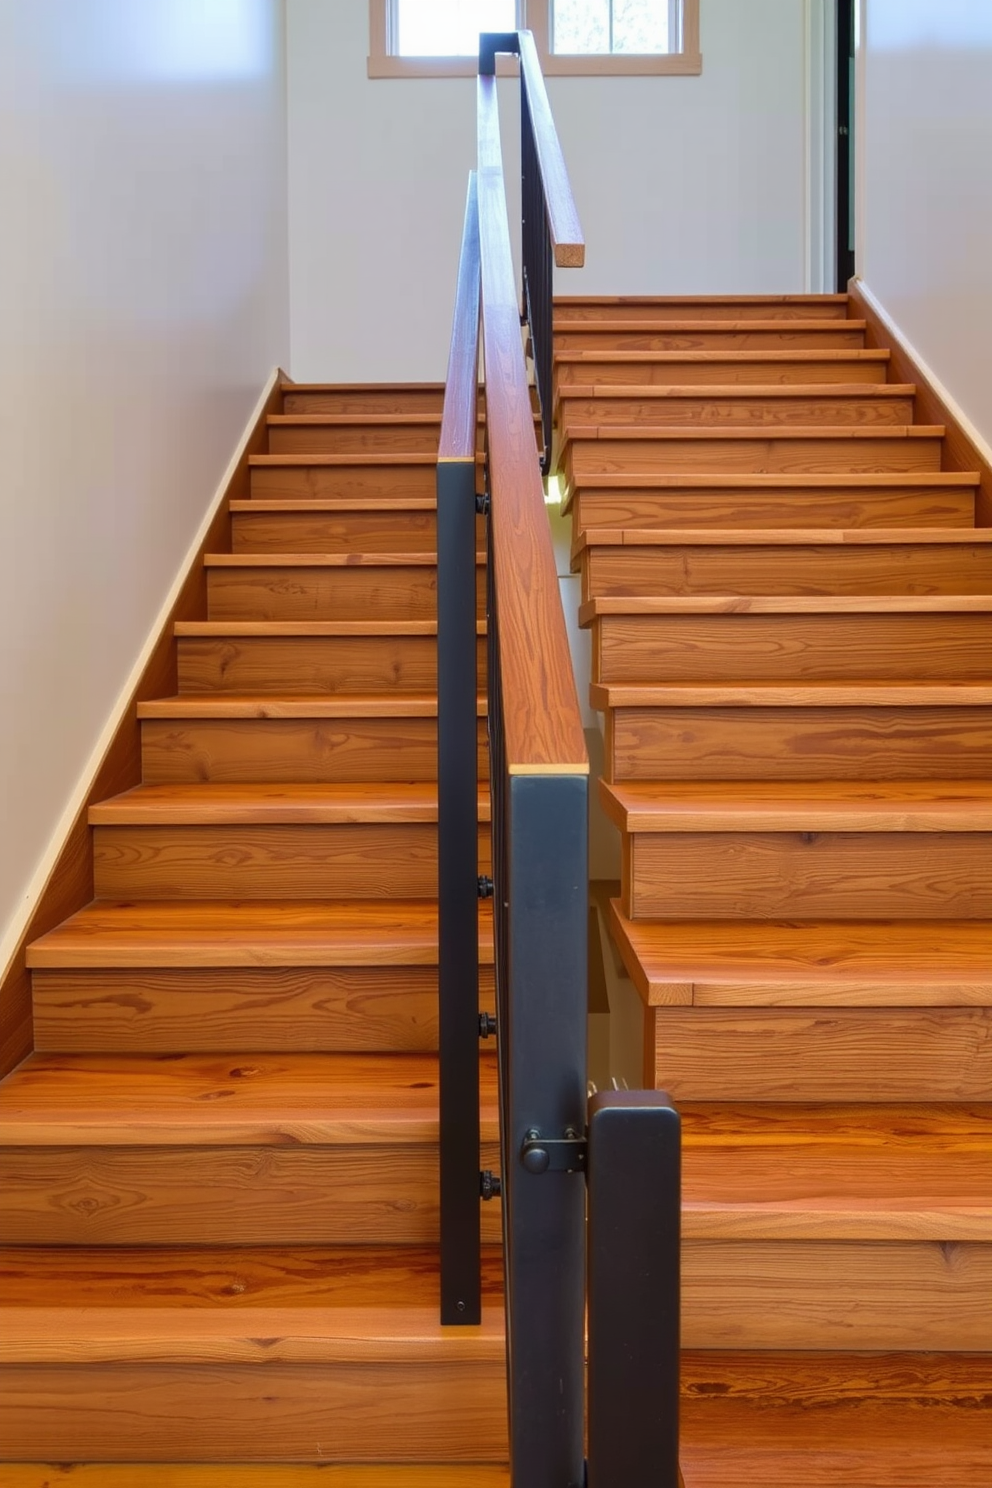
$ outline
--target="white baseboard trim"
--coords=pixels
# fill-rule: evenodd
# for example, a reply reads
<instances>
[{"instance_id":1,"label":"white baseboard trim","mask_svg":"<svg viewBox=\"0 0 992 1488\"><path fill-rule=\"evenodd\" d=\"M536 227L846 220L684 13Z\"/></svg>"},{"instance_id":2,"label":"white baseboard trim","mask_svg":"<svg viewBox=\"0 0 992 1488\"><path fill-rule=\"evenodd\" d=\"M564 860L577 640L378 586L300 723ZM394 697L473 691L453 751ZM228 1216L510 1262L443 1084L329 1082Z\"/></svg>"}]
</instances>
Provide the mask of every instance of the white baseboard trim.
<instances>
[{"instance_id":1,"label":"white baseboard trim","mask_svg":"<svg viewBox=\"0 0 992 1488\"><path fill-rule=\"evenodd\" d=\"M281 375L279 367L274 367L243 430L237 446L222 476L204 517L192 540L132 669L124 683L109 717L85 765L41 859L0 938L0 982L5 981L29 921L51 878L75 821L87 800L97 775L192 567L247 447L250 438Z\"/></svg>"},{"instance_id":2,"label":"white baseboard trim","mask_svg":"<svg viewBox=\"0 0 992 1488\"><path fill-rule=\"evenodd\" d=\"M982 459L992 466L992 445L975 426L937 375L884 307L865 281L858 276L854 282L867 303L878 316L893 340L897 342L913 360L937 397L941 400L967 437L975 446Z\"/></svg>"}]
</instances>

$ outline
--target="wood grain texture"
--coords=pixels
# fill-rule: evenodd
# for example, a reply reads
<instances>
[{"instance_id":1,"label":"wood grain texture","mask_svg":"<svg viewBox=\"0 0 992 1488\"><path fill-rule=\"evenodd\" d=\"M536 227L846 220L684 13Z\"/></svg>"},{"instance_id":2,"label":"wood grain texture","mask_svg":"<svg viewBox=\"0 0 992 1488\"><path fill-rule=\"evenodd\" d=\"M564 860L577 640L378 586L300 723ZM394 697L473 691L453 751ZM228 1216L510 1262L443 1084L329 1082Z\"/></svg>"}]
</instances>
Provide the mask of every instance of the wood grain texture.
<instances>
[{"instance_id":1,"label":"wood grain texture","mask_svg":"<svg viewBox=\"0 0 992 1488\"><path fill-rule=\"evenodd\" d=\"M478 79L479 120L479 197L483 298L483 334L492 504L491 523L504 714L503 725L508 769L587 774L588 762L564 619L532 421L509 239L494 79Z\"/></svg>"},{"instance_id":2,"label":"wood grain texture","mask_svg":"<svg viewBox=\"0 0 992 1488\"><path fill-rule=\"evenodd\" d=\"M276 565L236 569L211 569L208 574L208 615L210 619L332 620L359 619L370 615L402 621L435 618L437 606L436 570L423 565L337 568L311 566L303 562L291 567Z\"/></svg>"},{"instance_id":3,"label":"wood grain texture","mask_svg":"<svg viewBox=\"0 0 992 1488\"><path fill-rule=\"evenodd\" d=\"M840 385L755 387L723 386L625 386L559 385L556 403L564 435L572 426L641 424L660 427L711 427L718 428L780 426L874 427L903 426L911 422L914 387L886 384L851 386Z\"/></svg>"},{"instance_id":4,"label":"wood grain texture","mask_svg":"<svg viewBox=\"0 0 992 1488\"><path fill-rule=\"evenodd\" d=\"M541 64L532 34L524 29L518 33L522 91L524 91L533 137L555 263L559 267L582 267L585 260L585 243L561 147L547 95Z\"/></svg>"},{"instance_id":5,"label":"wood grain texture","mask_svg":"<svg viewBox=\"0 0 992 1488\"><path fill-rule=\"evenodd\" d=\"M992 657L988 644L989 619L982 613L723 614L611 616L598 619L593 628L593 680L601 682L692 682L704 677L709 682L742 682L915 681L921 678L948 682L992 680Z\"/></svg>"},{"instance_id":6,"label":"wood grain texture","mask_svg":"<svg viewBox=\"0 0 992 1488\"><path fill-rule=\"evenodd\" d=\"M804 475L835 473L851 474L933 472L939 471L942 429L919 428L862 430L856 427L842 430L823 428L812 431L795 428L700 430L606 426L602 428L575 425L562 448L564 468L568 484L593 483L598 475L637 472L731 474L738 473Z\"/></svg>"},{"instance_id":7,"label":"wood grain texture","mask_svg":"<svg viewBox=\"0 0 992 1488\"><path fill-rule=\"evenodd\" d=\"M414 633L391 634L301 635L298 622L293 634L233 634L228 621L225 634L180 637L178 647L178 687L184 693L224 692L283 695L288 691L300 695L413 692L437 691L436 635L432 632ZM478 652L480 681L485 677L485 649L480 638Z\"/></svg>"},{"instance_id":8,"label":"wood grain texture","mask_svg":"<svg viewBox=\"0 0 992 1488\"><path fill-rule=\"evenodd\" d=\"M673 839L667 835L642 834L625 842L622 900L627 916L675 919L845 918L856 919L992 919L992 886L988 871L992 844L986 834L959 832L894 832L686 832Z\"/></svg>"},{"instance_id":9,"label":"wood grain texture","mask_svg":"<svg viewBox=\"0 0 992 1488\"><path fill-rule=\"evenodd\" d=\"M441 421L437 415L412 413L399 415L274 415L268 420L268 448L271 455L310 455L423 454L437 458Z\"/></svg>"},{"instance_id":10,"label":"wood grain texture","mask_svg":"<svg viewBox=\"0 0 992 1488\"><path fill-rule=\"evenodd\" d=\"M793 1100L799 1094L808 1101L972 1101L985 1099L992 1090L992 1008L912 1008L750 1009L694 1006L690 1009L659 1007L654 1012L653 1084L676 1100Z\"/></svg>"},{"instance_id":11,"label":"wood grain texture","mask_svg":"<svg viewBox=\"0 0 992 1488\"><path fill-rule=\"evenodd\" d=\"M727 321L716 324L698 320L684 320L654 323L649 319L612 320L593 323L572 320L558 316L555 327L555 344L558 351L599 351L628 350L678 352L720 349L743 351L778 350L860 349L864 348L864 322L783 321Z\"/></svg>"},{"instance_id":12,"label":"wood grain texture","mask_svg":"<svg viewBox=\"0 0 992 1488\"><path fill-rule=\"evenodd\" d=\"M0 1094L0 1142L5 1148L195 1146L370 1146L431 1144L438 1139L438 1078L436 1057L425 1055L286 1054L257 1053L248 1059L227 1055L190 1054L179 1056L34 1054L8 1078ZM488 1063L482 1066L483 1137L488 1141L496 1139L495 1079Z\"/></svg>"},{"instance_id":13,"label":"wood grain texture","mask_svg":"<svg viewBox=\"0 0 992 1488\"><path fill-rule=\"evenodd\" d=\"M251 465L250 500L298 502L303 501L350 501L371 502L407 499L435 500L436 456L430 452L420 455L396 455L378 458L353 456L348 460L313 457L308 461L295 457L258 456Z\"/></svg>"},{"instance_id":14,"label":"wood grain texture","mask_svg":"<svg viewBox=\"0 0 992 1488\"><path fill-rule=\"evenodd\" d=\"M683 1004L754 1007L917 1006L992 1006L992 929L979 921L821 922L634 922L625 917L616 899L609 906L611 932L643 1000L652 1005Z\"/></svg>"},{"instance_id":15,"label":"wood grain texture","mask_svg":"<svg viewBox=\"0 0 992 1488\"><path fill-rule=\"evenodd\" d=\"M889 358L887 352L859 350L654 352L626 351L603 352L589 351L556 351L554 365L557 388L562 389L576 385L615 386L636 385L640 386L759 385L818 384L826 387L833 383L885 384Z\"/></svg>"},{"instance_id":16,"label":"wood grain texture","mask_svg":"<svg viewBox=\"0 0 992 1488\"><path fill-rule=\"evenodd\" d=\"M283 385L282 413L287 414L387 414L426 413L440 417L444 398L444 383L396 384L312 384L292 383Z\"/></svg>"},{"instance_id":17,"label":"wood grain texture","mask_svg":"<svg viewBox=\"0 0 992 1488\"><path fill-rule=\"evenodd\" d=\"M234 1463L213 1465L169 1463L112 1464L104 1463L64 1463L0 1464L0 1488L511 1488L508 1467L483 1465L453 1466L446 1464L382 1466L277 1463L273 1465Z\"/></svg>"},{"instance_id":18,"label":"wood grain texture","mask_svg":"<svg viewBox=\"0 0 992 1488\"><path fill-rule=\"evenodd\" d=\"M733 296L709 295L704 297L672 296L554 295L556 318L568 321L611 321L631 319L639 322L649 318L658 321L722 321L835 320L845 320L848 313L848 295L843 293L832 295L751 295Z\"/></svg>"},{"instance_id":19,"label":"wood grain texture","mask_svg":"<svg viewBox=\"0 0 992 1488\"><path fill-rule=\"evenodd\" d=\"M587 548L581 556L582 601L610 596L685 594L826 594L844 595L901 594L992 594L992 543L881 542L875 545L845 543L769 544L756 533L753 544L685 543Z\"/></svg>"},{"instance_id":20,"label":"wood grain texture","mask_svg":"<svg viewBox=\"0 0 992 1488\"><path fill-rule=\"evenodd\" d=\"M923 484L925 477L885 477L883 483L838 478L834 484L822 477L811 485L807 479L786 477L777 488L769 476L749 490L714 477L707 485L691 483L691 477L658 478L654 488L636 485L636 476L611 488L606 477L600 476L575 489L570 504L576 532L623 525L628 529L697 529L701 527L776 530L883 528L973 529L974 517L974 486L953 485L942 479L939 486Z\"/></svg>"},{"instance_id":21,"label":"wood grain texture","mask_svg":"<svg viewBox=\"0 0 992 1488\"><path fill-rule=\"evenodd\" d=\"M140 779L140 740L134 705L142 699L176 690L176 652L173 637L174 623L205 613L205 579L201 561L203 553L229 546L230 501L248 497L251 458L265 447L267 415L279 406L280 390L276 384L248 438L245 453L235 469L218 511L186 576L174 607L166 622L79 813L68 832L55 867L7 967L0 970L0 1077L15 1066L32 1048L30 980L25 961L28 945L84 905L93 896L93 875L90 838L86 817L90 803L131 786Z\"/></svg>"},{"instance_id":22,"label":"wood grain texture","mask_svg":"<svg viewBox=\"0 0 992 1488\"><path fill-rule=\"evenodd\" d=\"M94 902L32 944L28 955L31 967L54 969L225 967L437 966L437 905L430 900L384 901L209 902L160 900L144 902ZM492 906L484 900L479 906L480 958L484 965L493 963Z\"/></svg>"},{"instance_id":23,"label":"wood grain texture","mask_svg":"<svg viewBox=\"0 0 992 1488\"><path fill-rule=\"evenodd\" d=\"M14 1245L116 1246L121 1245L435 1245L439 1234L437 1157L435 1144L398 1147L391 1141L386 1147L308 1146L156 1147L150 1164L148 1147L34 1147L10 1149L4 1156L5 1182L0 1205L0 1243ZM500 1242L499 1202L495 1200L483 1213L483 1235L487 1243ZM483 1144L480 1164L498 1169L496 1144Z\"/></svg>"},{"instance_id":24,"label":"wood grain texture","mask_svg":"<svg viewBox=\"0 0 992 1488\"><path fill-rule=\"evenodd\" d=\"M409 498L409 505L401 509L385 507L381 510L316 502L240 502L232 511L232 545L234 553L308 553L393 552L399 547L406 553L436 552L436 522L433 507L422 498Z\"/></svg>"},{"instance_id":25,"label":"wood grain texture","mask_svg":"<svg viewBox=\"0 0 992 1488\"><path fill-rule=\"evenodd\" d=\"M36 1048L40 1052L77 1053L243 1053L248 1045L269 1052L431 1052L437 1049L437 973L429 967L270 968L91 969L37 970L32 974ZM480 1010L495 1007L492 967L480 969Z\"/></svg>"},{"instance_id":26,"label":"wood grain texture","mask_svg":"<svg viewBox=\"0 0 992 1488\"><path fill-rule=\"evenodd\" d=\"M850 288L852 310L866 322L866 345L889 352L892 375L900 379L907 378L915 383L917 389L915 399L915 422L938 421L946 427L943 455L943 466L950 471L968 470L978 471L980 477L977 504L977 524L984 527L992 527L992 470L987 459L965 432L955 416L922 375L920 369L896 334L881 318L861 292L859 284L855 279Z\"/></svg>"}]
</instances>

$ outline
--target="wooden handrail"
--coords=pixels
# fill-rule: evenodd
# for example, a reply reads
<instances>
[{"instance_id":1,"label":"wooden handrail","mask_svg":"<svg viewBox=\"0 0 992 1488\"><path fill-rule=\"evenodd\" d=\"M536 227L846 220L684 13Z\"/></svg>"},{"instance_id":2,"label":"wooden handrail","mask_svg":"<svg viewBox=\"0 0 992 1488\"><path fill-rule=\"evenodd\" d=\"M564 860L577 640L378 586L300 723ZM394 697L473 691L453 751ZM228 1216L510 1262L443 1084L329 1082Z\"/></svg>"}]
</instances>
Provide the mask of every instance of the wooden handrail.
<instances>
[{"instance_id":1,"label":"wooden handrail","mask_svg":"<svg viewBox=\"0 0 992 1488\"><path fill-rule=\"evenodd\" d=\"M522 80L530 113L540 173L546 202L548 226L554 251L555 264L559 267L580 267L584 265L585 248L584 239L560 143L553 119L537 50L531 30L521 30L517 33Z\"/></svg>"},{"instance_id":2,"label":"wooden handrail","mask_svg":"<svg viewBox=\"0 0 992 1488\"><path fill-rule=\"evenodd\" d=\"M476 452L480 294L480 258L477 180L476 173L471 171L469 178L462 242L439 447L439 461L474 461Z\"/></svg>"},{"instance_id":3,"label":"wooden handrail","mask_svg":"<svg viewBox=\"0 0 992 1488\"><path fill-rule=\"evenodd\" d=\"M491 536L501 663L504 739L509 774L588 774L589 766L541 480L530 395L523 352L504 185L495 77L478 77L478 182L483 336L491 497Z\"/></svg>"}]
</instances>

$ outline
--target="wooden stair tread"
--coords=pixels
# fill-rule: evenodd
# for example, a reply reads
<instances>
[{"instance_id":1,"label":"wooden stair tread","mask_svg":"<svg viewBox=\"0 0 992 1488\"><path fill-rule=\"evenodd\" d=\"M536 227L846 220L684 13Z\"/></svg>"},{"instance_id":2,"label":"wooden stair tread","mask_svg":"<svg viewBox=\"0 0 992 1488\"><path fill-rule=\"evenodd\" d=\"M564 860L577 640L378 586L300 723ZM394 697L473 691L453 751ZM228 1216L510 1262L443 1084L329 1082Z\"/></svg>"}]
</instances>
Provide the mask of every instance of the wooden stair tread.
<instances>
[{"instance_id":1,"label":"wooden stair tread","mask_svg":"<svg viewBox=\"0 0 992 1488\"><path fill-rule=\"evenodd\" d=\"M600 780L600 799L609 817L625 832L799 832L932 831L979 832L992 830L992 781L894 781L834 782L777 781L625 782L610 785Z\"/></svg>"},{"instance_id":2,"label":"wooden stair tread","mask_svg":"<svg viewBox=\"0 0 992 1488\"><path fill-rule=\"evenodd\" d=\"M596 473L583 479L583 489L704 489L745 490L757 487L782 490L841 489L852 487L866 487L889 490L923 487L977 487L982 479L979 471L934 471L791 474L752 472L729 474L718 472L701 474L697 472L675 473L632 471ZM736 431L723 431L725 435L736 435Z\"/></svg>"},{"instance_id":3,"label":"wooden stair tread","mask_svg":"<svg viewBox=\"0 0 992 1488\"><path fill-rule=\"evenodd\" d=\"M436 1057L421 1054L249 1053L242 1055L32 1055L0 1084L0 1146L284 1146L434 1144L438 1141L438 1077ZM483 1138L491 1142L497 1138L496 1091L492 1061L480 1061Z\"/></svg>"},{"instance_id":4,"label":"wooden stair tread","mask_svg":"<svg viewBox=\"0 0 992 1488\"><path fill-rule=\"evenodd\" d=\"M96 900L29 945L27 955L31 968L301 967L438 965L437 905L428 900L226 902L208 901L168 901L118 902ZM480 905L480 958L484 964L493 964L492 904L484 900Z\"/></svg>"},{"instance_id":5,"label":"wooden stair tread","mask_svg":"<svg viewBox=\"0 0 992 1488\"><path fill-rule=\"evenodd\" d=\"M844 426L766 425L759 428L741 427L725 427L701 428L697 425L677 426L597 424L593 425L573 425L563 432L563 445L579 441L706 441L721 442L739 440L749 441L826 440L863 440L868 439L891 440L942 439L947 431L943 425ZM591 477L591 484L599 477Z\"/></svg>"},{"instance_id":6,"label":"wooden stair tread","mask_svg":"<svg viewBox=\"0 0 992 1488\"><path fill-rule=\"evenodd\" d=\"M624 916L618 899L609 904L612 934L629 952L639 970L634 982L649 1005L744 1002L750 987L753 1005L776 1004L787 993L811 1006L844 1002L860 989L865 989L857 1002L867 1002L873 989L891 1006L895 995L911 1005L937 998L964 1003L992 1001L992 925L979 921L847 921L776 922L718 921L694 922L631 920Z\"/></svg>"},{"instance_id":7,"label":"wooden stair tread","mask_svg":"<svg viewBox=\"0 0 992 1488\"><path fill-rule=\"evenodd\" d=\"M387 824L437 821L437 786L435 782L374 784L222 784L201 781L194 784L140 785L90 807L90 825L171 825L209 823L250 823L269 824L299 822L328 824L362 822ZM477 798L481 820L489 819L489 787L481 787Z\"/></svg>"},{"instance_id":8,"label":"wooden stair tread","mask_svg":"<svg viewBox=\"0 0 992 1488\"><path fill-rule=\"evenodd\" d=\"M824 304L848 304L849 296L845 291L813 294L718 294L696 295L554 295L555 307L574 305L652 304L677 305L687 303L721 305L744 303L749 304L789 305Z\"/></svg>"},{"instance_id":9,"label":"wooden stair tread","mask_svg":"<svg viewBox=\"0 0 992 1488\"><path fill-rule=\"evenodd\" d=\"M580 398L608 401L627 399L733 399L834 398L859 398L881 400L914 396L917 390L914 384L877 383L747 384L740 383L667 385L654 383L617 385L600 383L580 384L568 383L559 387L557 397L559 401Z\"/></svg>"},{"instance_id":10,"label":"wooden stair tread","mask_svg":"<svg viewBox=\"0 0 992 1488\"><path fill-rule=\"evenodd\" d=\"M436 1249L310 1246L279 1248L155 1248L115 1250L112 1260L100 1249L20 1249L0 1251L1 1364L83 1363L236 1364L304 1362L330 1365L347 1361L414 1363L419 1359L449 1359L466 1364L482 1359L503 1361L502 1254L487 1246L483 1259L484 1313L482 1325L448 1329L439 1324L439 1258Z\"/></svg>"},{"instance_id":11,"label":"wooden stair tread","mask_svg":"<svg viewBox=\"0 0 992 1488\"><path fill-rule=\"evenodd\" d=\"M228 1463L216 1464L111 1463L91 1462L83 1463L0 1463L0 1488L510 1488L509 1467L487 1465L415 1464L387 1465L279 1464Z\"/></svg>"},{"instance_id":12,"label":"wooden stair tread","mask_svg":"<svg viewBox=\"0 0 992 1488\"><path fill-rule=\"evenodd\" d=\"M260 454L251 456L248 463L252 468L359 467L382 467L437 466L437 456L427 452L378 451L373 450L331 454L311 452L290 452L274 454Z\"/></svg>"},{"instance_id":13,"label":"wooden stair tread","mask_svg":"<svg viewBox=\"0 0 992 1488\"><path fill-rule=\"evenodd\" d=\"M683 1146L683 1236L695 1239L973 1240L988 1242L992 1217L992 1105L745 1104L681 1103Z\"/></svg>"},{"instance_id":14,"label":"wooden stair tread","mask_svg":"<svg viewBox=\"0 0 992 1488\"><path fill-rule=\"evenodd\" d=\"M284 515L299 512L307 514L329 514L425 511L434 513L437 504L435 497L393 497L365 498L356 495L307 499L300 497L281 499L265 499L231 500L229 507L231 514L273 514Z\"/></svg>"},{"instance_id":15,"label":"wooden stair tread","mask_svg":"<svg viewBox=\"0 0 992 1488\"><path fill-rule=\"evenodd\" d=\"M603 331L608 333L625 332L648 334L655 331L662 333L690 333L695 331L716 329L722 332L742 332L765 331L804 334L820 331L834 331L841 327L846 331L865 331L867 323L863 320L783 319L708 320L702 317L697 317L659 322L652 319L616 319L588 320L560 314L555 316L554 334Z\"/></svg>"},{"instance_id":16,"label":"wooden stair tread","mask_svg":"<svg viewBox=\"0 0 992 1488\"><path fill-rule=\"evenodd\" d=\"M556 348L554 355L554 363L590 363L605 361L628 365L664 365L685 362L701 365L726 361L758 362L772 366L786 362L816 362L825 360L844 365L859 362L888 363L892 357L888 349L829 348L814 348L737 350L730 348L705 350L687 349L683 351L620 349L578 349Z\"/></svg>"},{"instance_id":17,"label":"wooden stair tread","mask_svg":"<svg viewBox=\"0 0 992 1488\"><path fill-rule=\"evenodd\" d=\"M204 567L219 569L290 567L329 568L382 567L437 567L437 553L415 550L408 552L389 553L385 552L358 553L352 552L333 553L283 552L220 553L204 555ZM485 563L485 553L476 553L476 563Z\"/></svg>"},{"instance_id":18,"label":"wooden stair tread","mask_svg":"<svg viewBox=\"0 0 992 1488\"><path fill-rule=\"evenodd\" d=\"M572 548L573 553L580 553L588 548L605 546L664 547L687 545L714 546L867 546L920 544L929 545L982 545L992 543L992 528L795 528L791 529L691 528L604 528L588 528L577 535Z\"/></svg>"},{"instance_id":19,"label":"wooden stair tread","mask_svg":"<svg viewBox=\"0 0 992 1488\"><path fill-rule=\"evenodd\" d=\"M926 683L887 681L850 683L826 682L772 682L705 684L663 683L659 684L593 683L589 691L593 707L601 711L613 708L714 706L768 707L791 706L853 707L870 706L941 706L960 707L992 705L992 683L952 682Z\"/></svg>"},{"instance_id":20,"label":"wooden stair tread","mask_svg":"<svg viewBox=\"0 0 992 1488\"><path fill-rule=\"evenodd\" d=\"M392 718L437 717L437 694L339 694L329 697L305 695L197 694L179 695L140 702L137 706L138 719L241 718L350 718L363 717ZM481 694L477 699L477 714L486 716L488 700Z\"/></svg>"},{"instance_id":21,"label":"wooden stair tread","mask_svg":"<svg viewBox=\"0 0 992 1488\"><path fill-rule=\"evenodd\" d=\"M177 637L239 637L262 636L287 637L346 637L365 636L386 638L408 636L437 636L437 623L433 620L380 620L363 619L335 621L194 621L176 622L174 631ZM479 636L485 634L485 621L476 621L476 632Z\"/></svg>"},{"instance_id":22,"label":"wooden stair tread","mask_svg":"<svg viewBox=\"0 0 992 1488\"><path fill-rule=\"evenodd\" d=\"M599 617L615 615L628 616L726 614L864 614L875 613L930 614L967 612L992 613L992 595L881 595L752 595L601 596L585 602L579 608L579 621L584 625Z\"/></svg>"}]
</instances>

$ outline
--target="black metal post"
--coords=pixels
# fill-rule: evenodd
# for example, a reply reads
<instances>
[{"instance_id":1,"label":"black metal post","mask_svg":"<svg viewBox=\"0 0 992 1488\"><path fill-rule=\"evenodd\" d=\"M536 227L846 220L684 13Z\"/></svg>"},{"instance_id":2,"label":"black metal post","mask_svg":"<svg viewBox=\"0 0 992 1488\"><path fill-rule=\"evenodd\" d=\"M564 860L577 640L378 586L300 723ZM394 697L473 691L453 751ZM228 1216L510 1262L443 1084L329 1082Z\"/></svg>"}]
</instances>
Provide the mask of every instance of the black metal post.
<instances>
[{"instance_id":1,"label":"black metal post","mask_svg":"<svg viewBox=\"0 0 992 1488\"><path fill-rule=\"evenodd\" d=\"M550 469L553 425L553 282L554 260L526 85L522 76L521 81L521 162L523 313L529 327L543 435L542 473L547 475Z\"/></svg>"},{"instance_id":2,"label":"black metal post","mask_svg":"<svg viewBox=\"0 0 992 1488\"><path fill-rule=\"evenodd\" d=\"M481 1317L479 1161L480 1136L479 1089L478 820L475 460L440 462L437 473L438 621L438 843L441 1323L477 1324Z\"/></svg>"},{"instance_id":3,"label":"black metal post","mask_svg":"<svg viewBox=\"0 0 992 1488\"><path fill-rule=\"evenodd\" d=\"M680 1210L680 1121L666 1094L654 1091L622 1091L594 1095L589 1106L588 1167L588 1438L588 1488L676 1488L679 1482Z\"/></svg>"}]
</instances>

